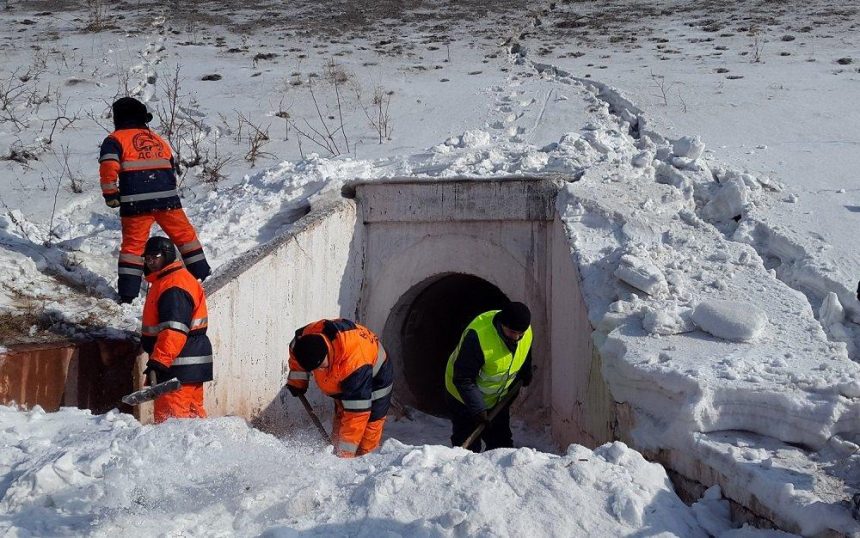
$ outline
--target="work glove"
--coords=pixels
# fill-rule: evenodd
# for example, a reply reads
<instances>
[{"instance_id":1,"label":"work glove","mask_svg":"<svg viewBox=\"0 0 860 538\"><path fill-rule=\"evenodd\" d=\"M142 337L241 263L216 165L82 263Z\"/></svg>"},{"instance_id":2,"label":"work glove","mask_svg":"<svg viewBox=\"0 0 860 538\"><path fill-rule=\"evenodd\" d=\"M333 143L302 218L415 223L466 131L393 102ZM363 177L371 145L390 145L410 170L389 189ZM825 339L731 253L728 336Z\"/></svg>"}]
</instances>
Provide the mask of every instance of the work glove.
<instances>
[{"instance_id":1,"label":"work glove","mask_svg":"<svg viewBox=\"0 0 860 538\"><path fill-rule=\"evenodd\" d=\"M297 387L291 385L287 385L286 387L287 389L293 397L298 397L305 394L307 390L307 388L303 388Z\"/></svg>"},{"instance_id":2,"label":"work glove","mask_svg":"<svg viewBox=\"0 0 860 538\"><path fill-rule=\"evenodd\" d=\"M146 367L143 373L145 377L145 385L150 386L150 373L154 372L156 377L156 384L168 380L170 377L170 370L160 362L151 359L146 362Z\"/></svg>"},{"instance_id":3,"label":"work glove","mask_svg":"<svg viewBox=\"0 0 860 538\"><path fill-rule=\"evenodd\" d=\"M106 205L111 208L116 208L120 206L120 198L119 194L113 194L109 195L104 195Z\"/></svg>"}]
</instances>

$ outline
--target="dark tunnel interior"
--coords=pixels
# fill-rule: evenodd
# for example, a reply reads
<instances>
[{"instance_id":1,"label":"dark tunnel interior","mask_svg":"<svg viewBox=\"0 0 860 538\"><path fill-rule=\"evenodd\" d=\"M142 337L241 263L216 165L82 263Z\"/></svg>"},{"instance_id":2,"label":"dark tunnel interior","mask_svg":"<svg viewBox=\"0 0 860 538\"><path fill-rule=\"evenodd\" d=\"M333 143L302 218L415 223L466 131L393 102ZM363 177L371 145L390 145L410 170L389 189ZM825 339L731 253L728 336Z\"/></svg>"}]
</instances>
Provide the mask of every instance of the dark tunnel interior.
<instances>
[{"instance_id":1,"label":"dark tunnel interior","mask_svg":"<svg viewBox=\"0 0 860 538\"><path fill-rule=\"evenodd\" d=\"M475 316L488 310L500 308L509 300L496 286L476 276L465 274L449 274L434 281L422 289L407 308L401 331L401 348L405 376L415 407L425 412L440 416L446 416L444 377L448 357L457 345L462 332Z\"/></svg>"}]
</instances>

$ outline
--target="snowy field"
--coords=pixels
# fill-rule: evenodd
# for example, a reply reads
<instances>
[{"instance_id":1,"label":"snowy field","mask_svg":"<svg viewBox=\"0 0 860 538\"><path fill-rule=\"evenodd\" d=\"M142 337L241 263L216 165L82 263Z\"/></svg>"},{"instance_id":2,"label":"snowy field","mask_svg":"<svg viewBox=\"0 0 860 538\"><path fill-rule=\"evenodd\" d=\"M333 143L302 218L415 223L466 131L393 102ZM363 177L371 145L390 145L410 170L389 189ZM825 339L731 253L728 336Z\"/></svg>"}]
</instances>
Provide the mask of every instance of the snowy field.
<instances>
[{"instance_id":1,"label":"snowy field","mask_svg":"<svg viewBox=\"0 0 860 538\"><path fill-rule=\"evenodd\" d=\"M736 480L774 511L785 513L806 535L830 528L849 534L859 529L838 502L860 486L860 370L856 363L860 303L854 298L860 255L852 240L859 223L857 173L860 168L860 11L848 2L602 3L494 3L491 12L471 1L408 8L389 2L330 3L321 18L318 3L259 4L235 11L215 2L91 4L89 9L71 2L6 2L0 19L0 345L90 331L137 330L140 305L116 306L113 288L119 237L118 215L103 205L97 179L97 148L110 125L109 103L128 92L146 101L156 118L153 124L181 153L183 202L215 268L284 231L319 197L336 195L343 181L411 175L428 177L557 174L572 178L560 200L613 397L638 407L637 447L685 451L735 471ZM445 424L426 417L419 427L394 424L382 452L352 463L319 454L310 441L277 440L228 418L144 428L122 414L97 417L69 409L52 415L0 410L0 528L17 536L176 532L209 535L421 535L425 536L740 535L756 531L730 530L725 503L714 489L692 509L679 502L661 469L618 443L591 451L576 446L552 455L527 448L479 456L423 443L445 443ZM538 438L538 449L555 449Z\"/></svg>"}]
</instances>

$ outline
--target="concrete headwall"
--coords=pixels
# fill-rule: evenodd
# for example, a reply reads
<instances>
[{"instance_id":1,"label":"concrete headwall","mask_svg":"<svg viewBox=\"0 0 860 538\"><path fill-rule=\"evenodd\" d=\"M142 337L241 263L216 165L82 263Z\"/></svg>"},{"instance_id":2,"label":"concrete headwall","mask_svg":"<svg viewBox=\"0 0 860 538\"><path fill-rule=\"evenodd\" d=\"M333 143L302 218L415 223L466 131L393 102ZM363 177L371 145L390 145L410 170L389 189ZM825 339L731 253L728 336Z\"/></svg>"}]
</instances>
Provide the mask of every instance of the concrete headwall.
<instances>
[{"instance_id":1,"label":"concrete headwall","mask_svg":"<svg viewBox=\"0 0 860 538\"><path fill-rule=\"evenodd\" d=\"M361 184L354 189L366 230L366 265L359 314L373 330L380 331L399 369L397 394L407 403L413 403L403 381L404 362L416 358L398 356L408 312L430 285L447 275L471 275L491 283L510 299L525 302L532 310L535 335L533 350L536 379L528 391L525 413L544 412L540 415L549 419L555 440L564 445L575 442L593 446L612 439L613 405L600 371L600 363L591 343L591 328L579 285L579 278L563 226L556 216L555 199L560 183L540 178L511 178L489 181L451 180L428 182L407 181ZM455 310L458 297L451 297L451 311ZM441 385L442 378L423 381Z\"/></svg>"},{"instance_id":2,"label":"concrete headwall","mask_svg":"<svg viewBox=\"0 0 860 538\"><path fill-rule=\"evenodd\" d=\"M215 381L206 385L205 403L211 416L236 415L244 417L267 429L277 431L286 427L297 418L304 421L304 411L293 402L286 408L282 406L279 396L286 381L288 346L297 328L317 319L339 317L355 317L361 283L364 235L362 227L356 219L356 206L351 200L340 200L318 208L296 222L288 232L271 242L255 249L221 270L206 283L209 313L209 335L213 343L215 359Z\"/></svg>"}]
</instances>

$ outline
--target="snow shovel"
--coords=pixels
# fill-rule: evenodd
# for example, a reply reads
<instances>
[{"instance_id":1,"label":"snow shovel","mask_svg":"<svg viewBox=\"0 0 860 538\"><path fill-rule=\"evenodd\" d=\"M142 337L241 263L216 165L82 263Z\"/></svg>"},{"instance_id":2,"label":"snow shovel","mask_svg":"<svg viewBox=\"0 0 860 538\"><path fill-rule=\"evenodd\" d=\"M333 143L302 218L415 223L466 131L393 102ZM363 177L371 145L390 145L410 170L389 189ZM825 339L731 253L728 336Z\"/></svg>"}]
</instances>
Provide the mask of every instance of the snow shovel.
<instances>
[{"instance_id":1,"label":"snow shovel","mask_svg":"<svg viewBox=\"0 0 860 538\"><path fill-rule=\"evenodd\" d=\"M518 393L522 383L518 379L510 388L508 393L491 411L488 416L488 422L479 424L466 440L459 446L462 448L467 448L476 440L485 429L487 424L493 420L503 408L509 404Z\"/></svg>"},{"instance_id":2,"label":"snow shovel","mask_svg":"<svg viewBox=\"0 0 860 538\"><path fill-rule=\"evenodd\" d=\"M150 385L140 390L122 397L121 401L128 405L135 406L153 400L162 395L179 390L182 387L180 381L175 377L162 383Z\"/></svg>"},{"instance_id":3,"label":"snow shovel","mask_svg":"<svg viewBox=\"0 0 860 538\"><path fill-rule=\"evenodd\" d=\"M312 421L320 433L324 440L328 443L333 444L329 436L321 422L314 411L311 405L308 401L304 394L299 394L298 398L304 407Z\"/></svg>"}]
</instances>

